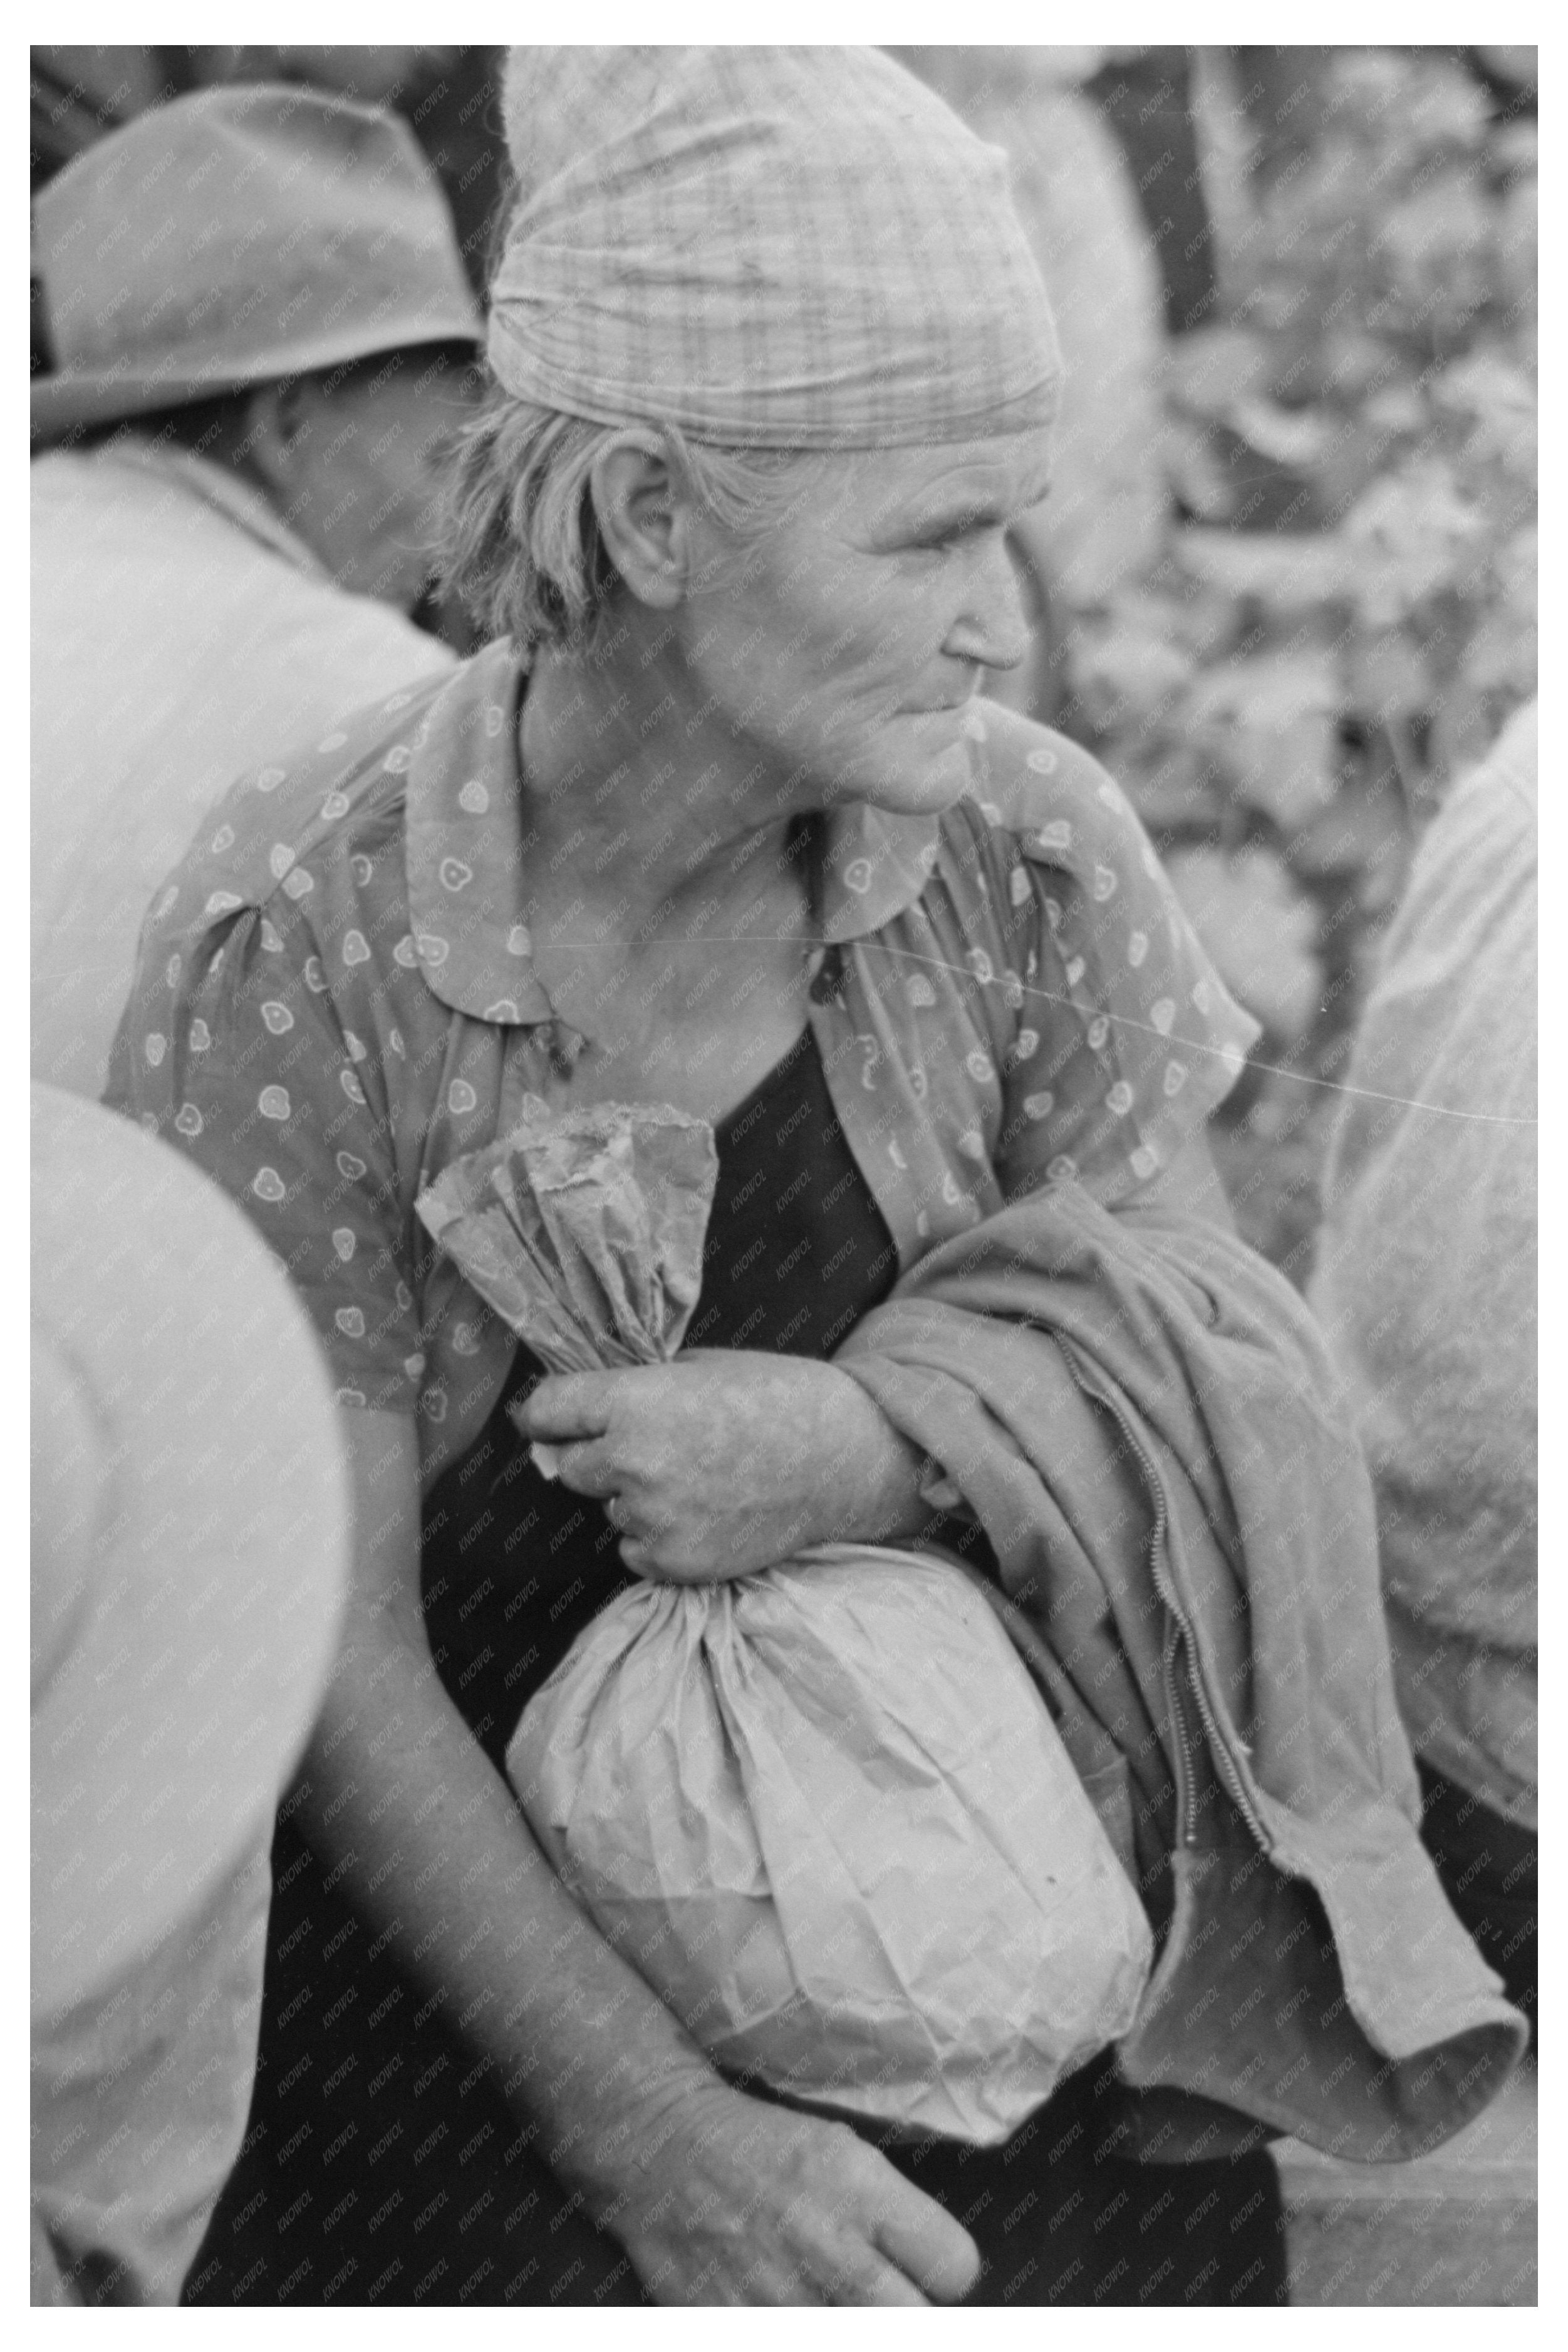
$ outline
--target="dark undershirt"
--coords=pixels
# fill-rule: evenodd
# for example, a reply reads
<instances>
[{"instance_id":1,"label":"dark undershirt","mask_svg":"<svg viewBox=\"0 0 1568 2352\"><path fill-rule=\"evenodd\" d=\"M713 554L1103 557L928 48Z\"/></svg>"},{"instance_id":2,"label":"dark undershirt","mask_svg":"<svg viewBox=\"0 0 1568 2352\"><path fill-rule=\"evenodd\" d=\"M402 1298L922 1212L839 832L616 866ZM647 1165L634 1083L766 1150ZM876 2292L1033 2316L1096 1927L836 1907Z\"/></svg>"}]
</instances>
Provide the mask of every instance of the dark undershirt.
<instances>
[{"instance_id":1,"label":"dark undershirt","mask_svg":"<svg viewBox=\"0 0 1568 2352\"><path fill-rule=\"evenodd\" d=\"M705 1247L702 1294L685 1339L686 1347L749 1349L827 1360L859 1318L886 1296L898 1274L895 1246L838 1122L812 1034L809 1029L715 1132L719 1171ZM632 1580L619 1558L619 1538L599 1503L541 1476L507 1411L543 1376L538 1360L520 1346L505 1390L476 1446L434 1485L425 1505L421 1582L427 1633L445 1686L497 1769L525 1702L604 1603Z\"/></svg>"}]
</instances>

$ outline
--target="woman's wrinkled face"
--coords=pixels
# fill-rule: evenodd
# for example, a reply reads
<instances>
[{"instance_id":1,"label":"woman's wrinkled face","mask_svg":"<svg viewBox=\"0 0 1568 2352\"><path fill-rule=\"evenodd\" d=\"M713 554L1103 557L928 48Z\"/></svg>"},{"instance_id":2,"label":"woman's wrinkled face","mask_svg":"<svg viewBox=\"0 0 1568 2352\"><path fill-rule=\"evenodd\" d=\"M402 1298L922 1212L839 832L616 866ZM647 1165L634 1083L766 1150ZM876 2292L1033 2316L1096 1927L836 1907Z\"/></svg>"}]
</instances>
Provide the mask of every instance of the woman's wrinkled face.
<instances>
[{"instance_id":1,"label":"woman's wrinkled face","mask_svg":"<svg viewBox=\"0 0 1568 2352\"><path fill-rule=\"evenodd\" d=\"M705 707L704 727L719 720L758 755L759 805L795 811L858 799L897 813L938 813L960 794L967 772L962 740L963 708L985 670L1015 667L1027 652L1027 628L1006 536L1009 526L1047 493L1051 436L1040 432L958 445L839 455L801 463L799 489L783 520L744 547L709 527L711 562L685 606L685 653Z\"/></svg>"}]
</instances>

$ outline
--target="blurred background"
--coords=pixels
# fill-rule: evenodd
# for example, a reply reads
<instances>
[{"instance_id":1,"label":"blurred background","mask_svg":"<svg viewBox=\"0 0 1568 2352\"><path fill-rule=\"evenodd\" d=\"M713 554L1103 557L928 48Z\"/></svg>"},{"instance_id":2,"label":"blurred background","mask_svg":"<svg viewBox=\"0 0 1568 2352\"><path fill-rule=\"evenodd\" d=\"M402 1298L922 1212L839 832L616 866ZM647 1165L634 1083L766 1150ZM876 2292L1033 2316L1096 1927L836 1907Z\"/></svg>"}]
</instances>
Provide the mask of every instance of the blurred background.
<instances>
[{"instance_id":1,"label":"blurred background","mask_svg":"<svg viewBox=\"0 0 1568 2352\"><path fill-rule=\"evenodd\" d=\"M1266 1029L1252 1066L1216 1123L1215 1150L1243 1233L1301 1285L1311 1269L1322 1160L1335 1096L1380 940L1420 835L1456 773L1480 753L1536 685L1536 56L1531 47L991 47L895 51L1012 160L1018 200L1058 311L1070 374L1057 492L1015 553L1035 625L1032 659L993 690L1093 749L1133 797L1216 961ZM34 190L108 128L183 91L215 82L282 78L390 104L406 116L442 180L476 289L504 194L498 49L472 47L33 47L30 177ZM461 622L435 603L418 617L466 651ZM33 367L50 364L34 308Z\"/></svg>"}]
</instances>

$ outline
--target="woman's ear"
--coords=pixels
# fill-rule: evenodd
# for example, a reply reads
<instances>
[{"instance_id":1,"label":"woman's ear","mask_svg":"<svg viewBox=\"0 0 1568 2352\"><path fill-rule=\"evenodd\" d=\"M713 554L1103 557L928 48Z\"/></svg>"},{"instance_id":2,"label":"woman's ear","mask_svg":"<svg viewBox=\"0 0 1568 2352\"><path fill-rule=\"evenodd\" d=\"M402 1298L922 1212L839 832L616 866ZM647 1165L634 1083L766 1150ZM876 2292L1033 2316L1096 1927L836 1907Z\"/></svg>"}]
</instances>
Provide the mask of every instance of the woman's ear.
<instances>
[{"instance_id":1,"label":"woman's ear","mask_svg":"<svg viewBox=\"0 0 1568 2352\"><path fill-rule=\"evenodd\" d=\"M589 477L596 520L602 545L625 586L639 602L654 610L673 610L685 595L693 568L691 494L674 468L662 438L651 431L629 430L608 444L595 459Z\"/></svg>"}]
</instances>

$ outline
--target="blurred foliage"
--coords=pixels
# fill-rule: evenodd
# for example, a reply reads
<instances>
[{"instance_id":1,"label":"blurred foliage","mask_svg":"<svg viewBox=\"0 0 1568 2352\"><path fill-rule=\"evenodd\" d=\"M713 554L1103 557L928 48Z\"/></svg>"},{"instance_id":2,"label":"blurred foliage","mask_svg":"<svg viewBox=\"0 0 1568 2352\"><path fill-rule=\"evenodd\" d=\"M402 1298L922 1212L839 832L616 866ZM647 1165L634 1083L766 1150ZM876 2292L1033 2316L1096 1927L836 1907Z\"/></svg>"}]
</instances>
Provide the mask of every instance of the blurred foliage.
<instances>
[{"instance_id":1,"label":"blurred foliage","mask_svg":"<svg viewBox=\"0 0 1568 2352\"><path fill-rule=\"evenodd\" d=\"M1258 1058L1295 1075L1251 1074L1233 1098L1220 1157L1246 1232L1301 1277L1317 1219L1315 1182L1334 1097L1322 1083L1342 1069L1383 922L1399 895L1414 839L1454 774L1480 753L1536 683L1536 131L1533 118L1509 117L1456 59L1428 51L1303 51L1302 110L1284 166L1253 173L1246 213L1219 254L1221 320L1172 343L1166 366L1164 456L1174 518L1158 562L1109 605L1070 617L1064 724L1092 744L1140 804L1228 981L1267 1025Z\"/></svg>"}]
</instances>

